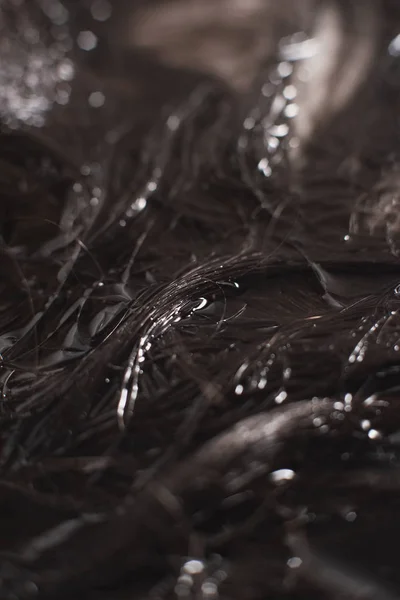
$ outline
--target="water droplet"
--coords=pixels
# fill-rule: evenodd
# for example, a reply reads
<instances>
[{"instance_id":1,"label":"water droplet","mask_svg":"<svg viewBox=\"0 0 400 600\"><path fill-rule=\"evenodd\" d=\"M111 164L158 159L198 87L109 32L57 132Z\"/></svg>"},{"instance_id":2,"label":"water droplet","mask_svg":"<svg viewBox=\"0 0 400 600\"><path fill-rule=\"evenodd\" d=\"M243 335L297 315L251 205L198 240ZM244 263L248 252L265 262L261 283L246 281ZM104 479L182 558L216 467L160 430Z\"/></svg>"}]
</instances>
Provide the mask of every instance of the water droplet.
<instances>
[{"instance_id":1,"label":"water droplet","mask_svg":"<svg viewBox=\"0 0 400 600\"><path fill-rule=\"evenodd\" d=\"M55 102L63 106L67 105L69 101L71 92L71 89L69 85L66 84L62 87L57 85L55 97Z\"/></svg>"},{"instance_id":2,"label":"water droplet","mask_svg":"<svg viewBox=\"0 0 400 600\"><path fill-rule=\"evenodd\" d=\"M149 181L146 186L148 191L150 192L154 192L157 188L157 183L154 181Z\"/></svg>"},{"instance_id":3,"label":"water droplet","mask_svg":"<svg viewBox=\"0 0 400 600\"><path fill-rule=\"evenodd\" d=\"M265 389L265 388L267 384L267 379L264 377L263 377L259 380L258 385L258 389L262 390Z\"/></svg>"},{"instance_id":4,"label":"water droplet","mask_svg":"<svg viewBox=\"0 0 400 600\"><path fill-rule=\"evenodd\" d=\"M371 422L368 420L364 420L359 424L361 424L361 428L365 431L368 431L371 427Z\"/></svg>"},{"instance_id":5,"label":"water droplet","mask_svg":"<svg viewBox=\"0 0 400 600\"><path fill-rule=\"evenodd\" d=\"M90 175L91 171L91 170L90 166L85 164L86 165L82 165L81 170L82 175L86 176Z\"/></svg>"},{"instance_id":6,"label":"water droplet","mask_svg":"<svg viewBox=\"0 0 400 600\"><path fill-rule=\"evenodd\" d=\"M243 125L246 130L250 130L254 128L255 124L255 119L252 117L247 117L245 120Z\"/></svg>"},{"instance_id":7,"label":"water droplet","mask_svg":"<svg viewBox=\"0 0 400 600\"><path fill-rule=\"evenodd\" d=\"M370 430L368 433L368 437L372 440L378 440L382 438L382 436L380 432L374 429L370 429Z\"/></svg>"},{"instance_id":8,"label":"water droplet","mask_svg":"<svg viewBox=\"0 0 400 600\"><path fill-rule=\"evenodd\" d=\"M263 96L267 97L271 97L274 93L275 91L275 87L274 85L270 83L265 83L267 84L264 84L261 91Z\"/></svg>"},{"instance_id":9,"label":"water droplet","mask_svg":"<svg viewBox=\"0 0 400 600\"><path fill-rule=\"evenodd\" d=\"M126 224L126 220L122 219L119 221L119 225L122 227L125 227L127 223Z\"/></svg>"},{"instance_id":10,"label":"water droplet","mask_svg":"<svg viewBox=\"0 0 400 600\"><path fill-rule=\"evenodd\" d=\"M280 469L271 473L269 477L272 481L273 483L278 484L284 483L291 480L295 477L295 473L293 470L289 469Z\"/></svg>"},{"instance_id":11,"label":"water droplet","mask_svg":"<svg viewBox=\"0 0 400 600\"><path fill-rule=\"evenodd\" d=\"M206 307L208 302L206 298L200 298L199 303L199 304L191 310L194 312L201 310Z\"/></svg>"},{"instance_id":12,"label":"water droplet","mask_svg":"<svg viewBox=\"0 0 400 600\"><path fill-rule=\"evenodd\" d=\"M82 31L78 34L77 39L77 43L80 49L87 51L90 51L96 48L98 40L96 35L92 31L86 30L87 31Z\"/></svg>"},{"instance_id":13,"label":"water droplet","mask_svg":"<svg viewBox=\"0 0 400 600\"><path fill-rule=\"evenodd\" d=\"M168 119L167 120L167 127L172 131L176 131L178 128L180 124L180 120L178 116L174 115L170 115Z\"/></svg>"},{"instance_id":14,"label":"water droplet","mask_svg":"<svg viewBox=\"0 0 400 600\"><path fill-rule=\"evenodd\" d=\"M371 395L371 396L364 400L363 404L366 406L371 406L376 400L377 399L376 395Z\"/></svg>"},{"instance_id":15,"label":"water droplet","mask_svg":"<svg viewBox=\"0 0 400 600\"><path fill-rule=\"evenodd\" d=\"M400 34L393 39L389 45L388 50L389 54L394 57L399 57L400 55Z\"/></svg>"},{"instance_id":16,"label":"water droplet","mask_svg":"<svg viewBox=\"0 0 400 600\"><path fill-rule=\"evenodd\" d=\"M339 410L340 411L344 409L344 404L341 402L335 402L334 404L334 408L335 410Z\"/></svg>"},{"instance_id":17,"label":"water droplet","mask_svg":"<svg viewBox=\"0 0 400 600\"><path fill-rule=\"evenodd\" d=\"M287 124L286 123L282 123L282 124L271 127L270 132L273 136L278 137L284 137L288 134L289 130L289 128Z\"/></svg>"},{"instance_id":18,"label":"water droplet","mask_svg":"<svg viewBox=\"0 0 400 600\"><path fill-rule=\"evenodd\" d=\"M183 583L177 583L177 584L174 589L176 596L180 598L187 598L192 595L189 587L187 584Z\"/></svg>"},{"instance_id":19,"label":"water droplet","mask_svg":"<svg viewBox=\"0 0 400 600\"><path fill-rule=\"evenodd\" d=\"M397 296L400 296L400 285L397 285L394 290L394 294Z\"/></svg>"},{"instance_id":20,"label":"water droplet","mask_svg":"<svg viewBox=\"0 0 400 600\"><path fill-rule=\"evenodd\" d=\"M302 563L302 561L300 557L290 557L292 558L288 559L287 564L289 568L295 569L300 567Z\"/></svg>"},{"instance_id":21,"label":"water droplet","mask_svg":"<svg viewBox=\"0 0 400 600\"><path fill-rule=\"evenodd\" d=\"M191 587L193 584L193 578L188 574L181 574L178 579L178 583L187 586Z\"/></svg>"},{"instance_id":22,"label":"water droplet","mask_svg":"<svg viewBox=\"0 0 400 600\"><path fill-rule=\"evenodd\" d=\"M74 77L75 73L75 69L74 64L69 58L67 58L61 62L58 66L57 71L58 78L62 80L63 81L71 81Z\"/></svg>"},{"instance_id":23,"label":"water droplet","mask_svg":"<svg viewBox=\"0 0 400 600\"><path fill-rule=\"evenodd\" d=\"M289 85L285 87L283 91L283 95L288 101L294 100L297 94L297 90L295 86L293 85Z\"/></svg>"},{"instance_id":24,"label":"water droplet","mask_svg":"<svg viewBox=\"0 0 400 600\"><path fill-rule=\"evenodd\" d=\"M244 389L243 385L240 384L236 386L235 390L235 394L240 395L243 393Z\"/></svg>"},{"instance_id":25,"label":"water droplet","mask_svg":"<svg viewBox=\"0 0 400 600\"><path fill-rule=\"evenodd\" d=\"M107 0L94 0L91 6L91 13L94 19L98 21L103 22L109 19L112 13L112 7L111 3Z\"/></svg>"},{"instance_id":26,"label":"water droplet","mask_svg":"<svg viewBox=\"0 0 400 600\"><path fill-rule=\"evenodd\" d=\"M186 562L183 567L183 571L191 575L196 575L202 573L204 570L204 565L202 561L194 559L191 559Z\"/></svg>"},{"instance_id":27,"label":"water droplet","mask_svg":"<svg viewBox=\"0 0 400 600\"><path fill-rule=\"evenodd\" d=\"M258 164L258 169L263 173L265 177L269 177L272 173L271 167L269 166L269 162L267 158L264 158L260 160Z\"/></svg>"},{"instance_id":28,"label":"water droplet","mask_svg":"<svg viewBox=\"0 0 400 600\"><path fill-rule=\"evenodd\" d=\"M226 571L222 569L218 569L214 574L214 578L218 581L220 582L224 581L227 577L228 575ZM216 555L217 559L220 555Z\"/></svg>"},{"instance_id":29,"label":"water droplet","mask_svg":"<svg viewBox=\"0 0 400 600\"><path fill-rule=\"evenodd\" d=\"M275 398L275 402L278 404L280 404L284 402L287 398L287 392L284 390L283 389Z\"/></svg>"},{"instance_id":30,"label":"water droplet","mask_svg":"<svg viewBox=\"0 0 400 600\"><path fill-rule=\"evenodd\" d=\"M356 520L357 516L356 512L352 511L349 511L345 516L346 521L350 522L354 522Z\"/></svg>"},{"instance_id":31,"label":"water droplet","mask_svg":"<svg viewBox=\"0 0 400 600\"><path fill-rule=\"evenodd\" d=\"M350 241L350 235L346 234L344 237L344 241Z\"/></svg>"},{"instance_id":32,"label":"water droplet","mask_svg":"<svg viewBox=\"0 0 400 600\"><path fill-rule=\"evenodd\" d=\"M293 71L293 67L290 63L285 61L280 63L277 68L278 73L280 77L285 78L291 75Z\"/></svg>"},{"instance_id":33,"label":"water droplet","mask_svg":"<svg viewBox=\"0 0 400 600\"><path fill-rule=\"evenodd\" d=\"M98 108L104 105L105 99L105 95L100 91L95 91L90 94L89 99L89 104L94 108Z\"/></svg>"},{"instance_id":34,"label":"water droplet","mask_svg":"<svg viewBox=\"0 0 400 600\"><path fill-rule=\"evenodd\" d=\"M138 197L135 202L131 204L131 208L137 212L139 212L143 210L146 206L147 205L147 201L146 198L142 197Z\"/></svg>"},{"instance_id":35,"label":"water droplet","mask_svg":"<svg viewBox=\"0 0 400 600\"><path fill-rule=\"evenodd\" d=\"M271 151L276 150L279 146L279 141L276 137L270 136L272 137L268 137L267 144L269 150Z\"/></svg>"},{"instance_id":36,"label":"water droplet","mask_svg":"<svg viewBox=\"0 0 400 600\"><path fill-rule=\"evenodd\" d=\"M201 587L201 590L203 598L217 598L218 596L218 587L216 583L212 581L204 581Z\"/></svg>"},{"instance_id":37,"label":"water droplet","mask_svg":"<svg viewBox=\"0 0 400 600\"><path fill-rule=\"evenodd\" d=\"M347 405L348 404L352 403L353 398L352 394L348 393L346 393L344 397L344 401Z\"/></svg>"},{"instance_id":38,"label":"water droplet","mask_svg":"<svg viewBox=\"0 0 400 600\"><path fill-rule=\"evenodd\" d=\"M284 113L287 118L293 118L297 116L299 112L299 107L297 104L293 103L291 103L285 108Z\"/></svg>"},{"instance_id":39,"label":"water droplet","mask_svg":"<svg viewBox=\"0 0 400 600\"><path fill-rule=\"evenodd\" d=\"M68 20L69 15L68 12L62 4L57 0L51 0L46 2L42 2L42 9L43 11L55 25L64 25Z\"/></svg>"},{"instance_id":40,"label":"water droplet","mask_svg":"<svg viewBox=\"0 0 400 600\"><path fill-rule=\"evenodd\" d=\"M283 373L283 376L285 380L286 380L290 379L292 370L290 369L292 368L286 368Z\"/></svg>"}]
</instances>

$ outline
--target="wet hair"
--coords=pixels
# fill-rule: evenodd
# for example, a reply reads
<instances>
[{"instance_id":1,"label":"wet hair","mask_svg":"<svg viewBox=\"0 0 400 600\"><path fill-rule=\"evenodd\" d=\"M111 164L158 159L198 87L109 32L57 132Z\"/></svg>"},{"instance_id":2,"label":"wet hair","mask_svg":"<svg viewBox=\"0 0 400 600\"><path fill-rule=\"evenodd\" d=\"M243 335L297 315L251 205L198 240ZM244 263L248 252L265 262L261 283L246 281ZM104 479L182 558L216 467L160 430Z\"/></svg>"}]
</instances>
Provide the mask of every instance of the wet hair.
<instances>
[{"instance_id":1,"label":"wet hair","mask_svg":"<svg viewBox=\"0 0 400 600\"><path fill-rule=\"evenodd\" d=\"M400 597L398 558L399 519L400 343L399 201L400 167L399 118L400 10L396 0L264 0L159 0L143 1L3 0L0 6L0 194L0 384L0 600L81 598L87 600L253 600L394 599Z\"/></svg>"}]
</instances>

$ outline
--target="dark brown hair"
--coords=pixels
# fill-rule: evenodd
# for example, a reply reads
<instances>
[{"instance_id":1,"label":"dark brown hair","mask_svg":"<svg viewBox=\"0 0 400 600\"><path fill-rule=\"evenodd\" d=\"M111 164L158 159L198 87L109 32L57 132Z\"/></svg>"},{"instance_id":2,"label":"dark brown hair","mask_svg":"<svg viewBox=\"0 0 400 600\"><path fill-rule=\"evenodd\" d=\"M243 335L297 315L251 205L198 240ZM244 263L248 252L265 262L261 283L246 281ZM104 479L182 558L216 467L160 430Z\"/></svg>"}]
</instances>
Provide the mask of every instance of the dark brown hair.
<instances>
[{"instance_id":1,"label":"dark brown hair","mask_svg":"<svg viewBox=\"0 0 400 600\"><path fill-rule=\"evenodd\" d=\"M400 149L399 124L400 12L395 0L284 0L152 0L148 2L48 0L3 0L0 6L0 253L0 381L0 600L32 598L246 600L392 599L400 597L397 543L399 532L400 326L399 217Z\"/></svg>"}]
</instances>

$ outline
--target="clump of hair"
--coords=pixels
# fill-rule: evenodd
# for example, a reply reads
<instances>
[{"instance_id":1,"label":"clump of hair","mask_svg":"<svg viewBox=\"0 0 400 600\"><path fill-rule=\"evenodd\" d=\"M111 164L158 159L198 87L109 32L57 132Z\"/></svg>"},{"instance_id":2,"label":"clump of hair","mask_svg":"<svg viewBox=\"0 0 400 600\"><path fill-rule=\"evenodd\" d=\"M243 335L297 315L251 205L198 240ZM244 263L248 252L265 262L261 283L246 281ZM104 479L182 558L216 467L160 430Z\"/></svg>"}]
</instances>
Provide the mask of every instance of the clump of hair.
<instances>
[{"instance_id":1,"label":"clump of hair","mask_svg":"<svg viewBox=\"0 0 400 600\"><path fill-rule=\"evenodd\" d=\"M257 600L394 599L400 597L397 554L398 502L400 343L398 244L399 97L400 13L396 1L314 0L276 2L252 0L160 0L144 1L3 0L0 6L0 195L0 386L0 600L125 599Z\"/></svg>"}]
</instances>

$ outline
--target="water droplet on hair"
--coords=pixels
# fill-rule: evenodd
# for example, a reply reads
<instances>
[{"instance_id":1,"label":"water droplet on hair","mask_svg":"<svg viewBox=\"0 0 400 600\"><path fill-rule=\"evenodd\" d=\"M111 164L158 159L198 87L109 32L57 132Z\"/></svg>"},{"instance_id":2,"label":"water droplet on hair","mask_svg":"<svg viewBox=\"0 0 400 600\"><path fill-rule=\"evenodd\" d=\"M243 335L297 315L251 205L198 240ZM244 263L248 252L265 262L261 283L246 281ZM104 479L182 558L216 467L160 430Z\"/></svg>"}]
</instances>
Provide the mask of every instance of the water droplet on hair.
<instances>
[{"instance_id":1,"label":"water droplet on hair","mask_svg":"<svg viewBox=\"0 0 400 600\"><path fill-rule=\"evenodd\" d=\"M88 100L90 105L94 108L99 108L104 105L105 101L105 95L100 91L96 91L91 93Z\"/></svg>"},{"instance_id":2,"label":"water droplet on hair","mask_svg":"<svg viewBox=\"0 0 400 600\"><path fill-rule=\"evenodd\" d=\"M157 183L155 181L151 181L146 184L147 191L148 190L150 192L154 192L157 188Z\"/></svg>"},{"instance_id":3,"label":"water droplet on hair","mask_svg":"<svg viewBox=\"0 0 400 600\"><path fill-rule=\"evenodd\" d=\"M283 95L288 101L294 100L297 94L297 90L295 86L293 85L289 85L285 87L283 91Z\"/></svg>"},{"instance_id":4,"label":"water droplet on hair","mask_svg":"<svg viewBox=\"0 0 400 600\"><path fill-rule=\"evenodd\" d=\"M276 150L279 146L279 141L276 137L270 136L267 140L267 146L270 151L272 151Z\"/></svg>"},{"instance_id":5,"label":"water droplet on hair","mask_svg":"<svg viewBox=\"0 0 400 600\"><path fill-rule=\"evenodd\" d=\"M390 43L388 49L389 54L394 57L399 57L400 55L400 35L399 33Z\"/></svg>"},{"instance_id":6,"label":"water droplet on hair","mask_svg":"<svg viewBox=\"0 0 400 600\"><path fill-rule=\"evenodd\" d=\"M283 376L285 380L289 380L291 376L292 371L291 368L286 368L283 373Z\"/></svg>"},{"instance_id":7,"label":"water droplet on hair","mask_svg":"<svg viewBox=\"0 0 400 600\"><path fill-rule=\"evenodd\" d=\"M375 402L377 398L376 395L372 395L365 399L363 403L366 406L371 406Z\"/></svg>"},{"instance_id":8,"label":"water droplet on hair","mask_svg":"<svg viewBox=\"0 0 400 600\"><path fill-rule=\"evenodd\" d=\"M356 512L352 511L349 511L345 516L346 521L350 522L354 522L356 520L357 516Z\"/></svg>"},{"instance_id":9,"label":"water droplet on hair","mask_svg":"<svg viewBox=\"0 0 400 600\"><path fill-rule=\"evenodd\" d=\"M258 385L258 389L262 390L265 389L265 388L267 384L267 379L264 377L263 377L259 380Z\"/></svg>"},{"instance_id":10,"label":"water droplet on hair","mask_svg":"<svg viewBox=\"0 0 400 600\"><path fill-rule=\"evenodd\" d=\"M269 475L269 477L273 483L278 484L282 484L293 479L296 475L294 471L290 469L280 469L273 472Z\"/></svg>"},{"instance_id":11,"label":"water droplet on hair","mask_svg":"<svg viewBox=\"0 0 400 600\"><path fill-rule=\"evenodd\" d=\"M287 564L289 568L294 569L301 567L302 561L300 557L292 557L288 559Z\"/></svg>"},{"instance_id":12,"label":"water droplet on hair","mask_svg":"<svg viewBox=\"0 0 400 600\"><path fill-rule=\"evenodd\" d=\"M98 21L103 22L107 20L111 17L112 11L112 7L111 3L107 0L94 0L90 8L93 18Z\"/></svg>"},{"instance_id":13,"label":"water droplet on hair","mask_svg":"<svg viewBox=\"0 0 400 600\"><path fill-rule=\"evenodd\" d=\"M252 117L247 117L244 122L243 127L244 125L244 129L249 130L253 129L255 125L255 119Z\"/></svg>"},{"instance_id":14,"label":"water droplet on hair","mask_svg":"<svg viewBox=\"0 0 400 600\"><path fill-rule=\"evenodd\" d=\"M57 74L59 78L60 79L64 81L70 81L74 78L75 70L74 65L70 59L65 59L58 65Z\"/></svg>"},{"instance_id":15,"label":"water droplet on hair","mask_svg":"<svg viewBox=\"0 0 400 600\"><path fill-rule=\"evenodd\" d=\"M202 597L205 599L212 599L210 598L216 599L218 596L218 587L216 583L213 581L209 580L204 582L203 583L201 587Z\"/></svg>"},{"instance_id":16,"label":"water droplet on hair","mask_svg":"<svg viewBox=\"0 0 400 600\"><path fill-rule=\"evenodd\" d=\"M288 104L284 111L284 115L288 118L293 118L297 116L299 112L299 107L297 104L293 103L289 104Z\"/></svg>"},{"instance_id":17,"label":"water droplet on hair","mask_svg":"<svg viewBox=\"0 0 400 600\"><path fill-rule=\"evenodd\" d=\"M285 137L289 132L289 128L287 124L286 123L282 123L282 124L274 126L270 128L270 133L274 136L279 138L280 137Z\"/></svg>"},{"instance_id":18,"label":"water droplet on hair","mask_svg":"<svg viewBox=\"0 0 400 600\"><path fill-rule=\"evenodd\" d=\"M184 565L183 564L182 571L191 575L196 575L202 573L204 570L204 564L202 561L195 559L190 559Z\"/></svg>"},{"instance_id":19,"label":"water droplet on hair","mask_svg":"<svg viewBox=\"0 0 400 600\"><path fill-rule=\"evenodd\" d=\"M261 92L263 96L268 97L272 97L275 92L275 87L274 85L270 83L267 83L263 85Z\"/></svg>"},{"instance_id":20,"label":"water droplet on hair","mask_svg":"<svg viewBox=\"0 0 400 600\"><path fill-rule=\"evenodd\" d=\"M288 62L285 61L280 63L277 68L278 73L280 77L285 78L291 75L293 71L293 65Z\"/></svg>"},{"instance_id":21,"label":"water droplet on hair","mask_svg":"<svg viewBox=\"0 0 400 600\"><path fill-rule=\"evenodd\" d=\"M180 120L178 116L176 115L170 115L168 119L167 120L167 127L172 131L176 131L178 128L180 124Z\"/></svg>"},{"instance_id":22,"label":"water droplet on hair","mask_svg":"<svg viewBox=\"0 0 400 600\"><path fill-rule=\"evenodd\" d=\"M90 175L91 171L91 167L89 165L85 164L84 166L83 164L80 170L82 175L86 176Z\"/></svg>"},{"instance_id":23,"label":"water droplet on hair","mask_svg":"<svg viewBox=\"0 0 400 600\"><path fill-rule=\"evenodd\" d=\"M258 169L263 173L265 177L267 177L271 176L272 172L269 162L267 158L264 158L260 160L258 164Z\"/></svg>"},{"instance_id":24,"label":"water droplet on hair","mask_svg":"<svg viewBox=\"0 0 400 600\"><path fill-rule=\"evenodd\" d=\"M67 9L63 6L59 0L48 0L41 3L41 7L43 11L50 20L56 25L64 25L68 21L69 15Z\"/></svg>"},{"instance_id":25,"label":"water droplet on hair","mask_svg":"<svg viewBox=\"0 0 400 600\"><path fill-rule=\"evenodd\" d=\"M78 34L77 39L77 43L80 49L87 51L90 51L96 48L98 40L96 35L92 31L86 30L87 31L82 31Z\"/></svg>"},{"instance_id":26,"label":"water droplet on hair","mask_svg":"<svg viewBox=\"0 0 400 600\"><path fill-rule=\"evenodd\" d=\"M278 404L280 404L284 402L287 398L287 392L284 390L282 390L275 398L275 402Z\"/></svg>"},{"instance_id":27,"label":"water droplet on hair","mask_svg":"<svg viewBox=\"0 0 400 600\"><path fill-rule=\"evenodd\" d=\"M199 303L199 304L191 310L194 312L201 310L207 306L208 302L206 298L200 298Z\"/></svg>"},{"instance_id":28,"label":"water droplet on hair","mask_svg":"<svg viewBox=\"0 0 400 600\"><path fill-rule=\"evenodd\" d=\"M146 207L147 203L146 199L144 197L140 197L131 205L134 210L138 212L142 211L145 207Z\"/></svg>"}]
</instances>

